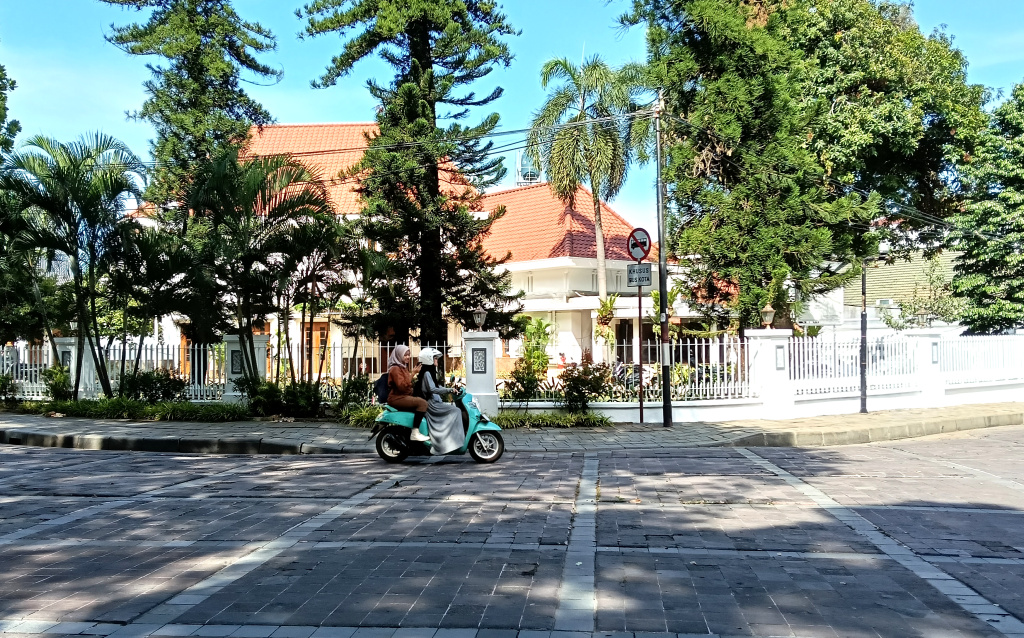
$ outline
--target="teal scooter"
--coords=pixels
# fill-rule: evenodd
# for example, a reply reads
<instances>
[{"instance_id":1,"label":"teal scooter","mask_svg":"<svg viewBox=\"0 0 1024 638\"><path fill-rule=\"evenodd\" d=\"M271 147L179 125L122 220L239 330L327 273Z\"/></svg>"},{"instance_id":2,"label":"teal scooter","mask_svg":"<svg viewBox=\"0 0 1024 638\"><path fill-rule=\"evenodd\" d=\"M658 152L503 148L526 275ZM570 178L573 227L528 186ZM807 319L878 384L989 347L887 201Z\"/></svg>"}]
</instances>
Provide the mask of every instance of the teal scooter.
<instances>
[{"instance_id":1,"label":"teal scooter","mask_svg":"<svg viewBox=\"0 0 1024 638\"><path fill-rule=\"evenodd\" d=\"M480 410L475 400L464 389L460 389L455 396L455 403L462 412L465 437L462 447L449 454L456 455L468 453L478 463L493 463L501 457L504 451L504 443L500 432L501 428L490 421ZM390 463L400 463L410 456L422 456L431 454L430 443L411 440L415 413L397 410L385 404L384 411L376 420L373 432L377 433L376 444L376 451L381 458Z\"/></svg>"}]
</instances>

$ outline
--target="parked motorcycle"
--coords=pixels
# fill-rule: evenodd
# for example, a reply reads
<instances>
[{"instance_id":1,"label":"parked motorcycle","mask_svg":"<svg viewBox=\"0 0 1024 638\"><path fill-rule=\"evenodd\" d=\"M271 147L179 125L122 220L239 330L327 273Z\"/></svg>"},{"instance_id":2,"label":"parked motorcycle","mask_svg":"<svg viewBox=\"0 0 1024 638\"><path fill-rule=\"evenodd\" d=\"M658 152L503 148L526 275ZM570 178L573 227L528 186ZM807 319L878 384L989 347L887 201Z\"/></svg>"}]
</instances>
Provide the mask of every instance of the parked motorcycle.
<instances>
[{"instance_id":1,"label":"parked motorcycle","mask_svg":"<svg viewBox=\"0 0 1024 638\"><path fill-rule=\"evenodd\" d=\"M465 437L462 447L449 454L456 455L466 454L467 450L474 460L480 463L493 463L501 457L504 451L503 439L500 433L501 428L493 423L482 413L470 394L461 388L455 396L455 403L462 412ZM377 418L372 435L377 432L376 451L381 458L390 463L400 463L410 456L431 455L430 442L412 441L410 437L413 429L414 413L397 410L384 404L384 412Z\"/></svg>"}]
</instances>

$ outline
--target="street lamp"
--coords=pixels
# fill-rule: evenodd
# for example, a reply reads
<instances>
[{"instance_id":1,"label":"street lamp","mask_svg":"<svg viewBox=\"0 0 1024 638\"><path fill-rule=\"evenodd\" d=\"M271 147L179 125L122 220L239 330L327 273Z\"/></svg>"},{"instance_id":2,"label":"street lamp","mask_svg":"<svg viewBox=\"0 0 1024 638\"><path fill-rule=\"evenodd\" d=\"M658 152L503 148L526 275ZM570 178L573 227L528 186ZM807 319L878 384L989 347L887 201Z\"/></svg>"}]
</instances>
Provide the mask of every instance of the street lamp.
<instances>
[{"instance_id":1,"label":"street lamp","mask_svg":"<svg viewBox=\"0 0 1024 638\"><path fill-rule=\"evenodd\" d=\"M487 313L486 309L481 306L472 312L472 316L474 321L477 326L478 330L482 330L487 317Z\"/></svg>"},{"instance_id":2,"label":"street lamp","mask_svg":"<svg viewBox=\"0 0 1024 638\"><path fill-rule=\"evenodd\" d=\"M767 302L765 307L760 312L762 322L766 329L771 329L774 318L776 312L769 302Z\"/></svg>"}]
</instances>

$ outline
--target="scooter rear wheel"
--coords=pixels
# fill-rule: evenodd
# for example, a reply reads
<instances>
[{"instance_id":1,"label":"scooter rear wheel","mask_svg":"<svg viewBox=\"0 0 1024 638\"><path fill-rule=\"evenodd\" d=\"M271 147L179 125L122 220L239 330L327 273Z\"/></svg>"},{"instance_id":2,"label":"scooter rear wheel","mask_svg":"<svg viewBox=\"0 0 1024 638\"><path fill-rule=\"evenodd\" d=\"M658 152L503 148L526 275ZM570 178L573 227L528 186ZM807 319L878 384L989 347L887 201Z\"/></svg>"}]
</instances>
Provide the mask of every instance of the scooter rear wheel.
<instances>
[{"instance_id":1,"label":"scooter rear wheel","mask_svg":"<svg viewBox=\"0 0 1024 638\"><path fill-rule=\"evenodd\" d=\"M486 430L478 432L474 435L469 447L469 452L473 459L480 463L492 463L498 460L502 456L504 449L503 439L499 433L495 431Z\"/></svg>"},{"instance_id":2,"label":"scooter rear wheel","mask_svg":"<svg viewBox=\"0 0 1024 638\"><path fill-rule=\"evenodd\" d=\"M406 459L409 455L409 448L408 429L400 426L389 426L379 433L376 439L376 451L381 458L390 463L400 463Z\"/></svg>"}]
</instances>

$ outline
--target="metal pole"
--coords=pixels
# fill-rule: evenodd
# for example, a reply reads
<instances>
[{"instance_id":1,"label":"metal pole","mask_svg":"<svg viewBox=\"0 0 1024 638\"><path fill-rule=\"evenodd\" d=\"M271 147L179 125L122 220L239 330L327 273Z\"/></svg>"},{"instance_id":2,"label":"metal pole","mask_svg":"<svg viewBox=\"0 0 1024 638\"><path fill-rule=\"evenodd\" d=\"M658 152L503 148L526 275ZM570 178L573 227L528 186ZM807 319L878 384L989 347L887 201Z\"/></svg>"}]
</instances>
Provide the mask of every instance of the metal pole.
<instances>
[{"instance_id":1,"label":"metal pole","mask_svg":"<svg viewBox=\"0 0 1024 638\"><path fill-rule=\"evenodd\" d=\"M861 304L860 341L860 413L865 414L868 412L867 407L867 308L866 297L867 281L866 277L867 259L865 259L862 265L861 291L862 295Z\"/></svg>"},{"instance_id":2,"label":"metal pole","mask_svg":"<svg viewBox=\"0 0 1024 638\"><path fill-rule=\"evenodd\" d=\"M639 342L638 371L638 386L639 408L639 417L640 423L644 423L643 412L643 361L642 363L643 355L642 324L642 286L638 286L638 330L636 338Z\"/></svg>"},{"instance_id":3,"label":"metal pole","mask_svg":"<svg viewBox=\"0 0 1024 638\"><path fill-rule=\"evenodd\" d=\"M663 106L663 93L660 89L658 99L655 107L656 157L657 189L657 227L659 251L659 314L661 345L661 365L663 408L663 427L671 427L673 419L672 414L670 369L671 364L667 309L668 288L667 277L667 250L665 241L664 190L662 174L662 146L660 117Z\"/></svg>"}]
</instances>

